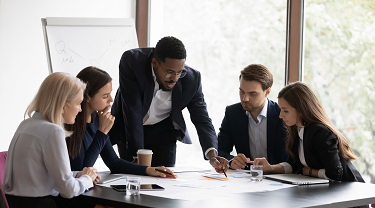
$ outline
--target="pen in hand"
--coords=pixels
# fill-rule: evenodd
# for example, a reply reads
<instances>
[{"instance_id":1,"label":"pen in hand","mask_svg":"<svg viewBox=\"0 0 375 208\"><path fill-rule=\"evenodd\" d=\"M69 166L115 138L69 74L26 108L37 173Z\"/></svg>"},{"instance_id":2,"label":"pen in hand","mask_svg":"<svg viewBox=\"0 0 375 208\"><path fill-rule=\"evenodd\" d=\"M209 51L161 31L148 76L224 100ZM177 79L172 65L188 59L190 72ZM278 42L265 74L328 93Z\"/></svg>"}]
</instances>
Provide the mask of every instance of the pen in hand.
<instances>
[{"instance_id":1,"label":"pen in hand","mask_svg":"<svg viewBox=\"0 0 375 208\"><path fill-rule=\"evenodd\" d=\"M223 164L222 165L223 167L222 171L223 169L223 174L224 174L226 178L228 178L226 172L225 173L225 168Z\"/></svg>"},{"instance_id":2,"label":"pen in hand","mask_svg":"<svg viewBox=\"0 0 375 208\"><path fill-rule=\"evenodd\" d=\"M223 171L223 172L226 178L227 178L227 175L224 168Z\"/></svg>"}]
</instances>

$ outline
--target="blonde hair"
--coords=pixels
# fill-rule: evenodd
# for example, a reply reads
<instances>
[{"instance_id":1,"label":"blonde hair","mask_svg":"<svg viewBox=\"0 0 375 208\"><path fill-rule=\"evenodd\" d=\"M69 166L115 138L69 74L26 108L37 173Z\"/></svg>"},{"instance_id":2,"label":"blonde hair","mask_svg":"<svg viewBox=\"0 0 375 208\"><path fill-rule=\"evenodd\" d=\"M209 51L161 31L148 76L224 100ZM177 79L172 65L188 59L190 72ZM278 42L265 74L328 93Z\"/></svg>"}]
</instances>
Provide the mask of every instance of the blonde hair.
<instances>
[{"instance_id":1,"label":"blonde hair","mask_svg":"<svg viewBox=\"0 0 375 208\"><path fill-rule=\"evenodd\" d=\"M32 116L33 112L37 112L41 114L41 116L52 123L57 124L64 128L64 121L62 116L63 110L64 105L70 102L75 99L79 96L83 94L86 87L86 84L79 79L67 73L61 72L55 72L46 77L42 83L37 93L34 98L30 104L27 108L24 116L28 115L30 117Z\"/></svg>"},{"instance_id":2,"label":"blonde hair","mask_svg":"<svg viewBox=\"0 0 375 208\"><path fill-rule=\"evenodd\" d=\"M332 132L337 136L339 145L339 153L343 158L353 160L357 158L349 145L348 141L342 133L333 125L328 116L321 105L318 99L309 87L305 84L301 82L295 82L288 85L281 90L278 95L278 98L282 98L286 100L301 116L301 121L304 126L313 123L319 123L325 126ZM297 130L297 126L292 126L288 128L289 137L288 148L289 155L292 153L291 149L294 142Z\"/></svg>"}]
</instances>

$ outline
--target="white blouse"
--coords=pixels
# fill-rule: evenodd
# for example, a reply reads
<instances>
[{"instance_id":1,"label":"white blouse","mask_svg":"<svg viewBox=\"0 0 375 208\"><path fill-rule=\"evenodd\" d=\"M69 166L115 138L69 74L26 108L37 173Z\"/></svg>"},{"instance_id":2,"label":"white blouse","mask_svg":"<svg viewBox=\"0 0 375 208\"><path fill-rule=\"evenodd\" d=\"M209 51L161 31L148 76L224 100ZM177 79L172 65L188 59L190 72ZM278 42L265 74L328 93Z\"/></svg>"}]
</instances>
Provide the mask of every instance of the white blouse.
<instances>
[{"instance_id":1,"label":"white blouse","mask_svg":"<svg viewBox=\"0 0 375 208\"><path fill-rule=\"evenodd\" d=\"M8 150L3 185L3 189L6 194L19 196L36 197L52 195L53 196L61 195L66 198L71 198L82 193L87 189L93 186L92 180L90 176L84 175L79 178L75 178L70 168L70 163L65 138L64 129L57 125L43 119L39 113L35 113L32 117L22 121L14 135Z\"/></svg>"}]
</instances>

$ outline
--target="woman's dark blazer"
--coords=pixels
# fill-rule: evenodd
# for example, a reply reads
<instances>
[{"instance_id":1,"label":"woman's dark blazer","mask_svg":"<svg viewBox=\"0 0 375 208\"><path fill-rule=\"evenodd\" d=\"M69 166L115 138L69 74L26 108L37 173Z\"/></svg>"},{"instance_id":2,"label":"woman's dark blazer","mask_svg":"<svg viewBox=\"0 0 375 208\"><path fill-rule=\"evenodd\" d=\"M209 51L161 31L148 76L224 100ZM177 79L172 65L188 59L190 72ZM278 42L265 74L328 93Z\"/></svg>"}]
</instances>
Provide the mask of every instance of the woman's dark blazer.
<instances>
[{"instance_id":1,"label":"woman's dark blazer","mask_svg":"<svg viewBox=\"0 0 375 208\"><path fill-rule=\"evenodd\" d=\"M325 169L325 173L328 178L332 180L339 181L355 181L364 182L363 178L357 170L353 165L350 160L345 159L339 154L338 143L338 139L336 135L332 132L325 126L321 124L317 123L312 123L304 127L303 142L304 154L306 163L310 168L317 169ZM289 162L293 168L293 172L297 173L301 173L303 166L300 161L298 157L298 148L300 140L298 135L296 131L295 138L296 138L293 145L293 152L297 159L293 162L291 156Z\"/></svg>"}]
</instances>

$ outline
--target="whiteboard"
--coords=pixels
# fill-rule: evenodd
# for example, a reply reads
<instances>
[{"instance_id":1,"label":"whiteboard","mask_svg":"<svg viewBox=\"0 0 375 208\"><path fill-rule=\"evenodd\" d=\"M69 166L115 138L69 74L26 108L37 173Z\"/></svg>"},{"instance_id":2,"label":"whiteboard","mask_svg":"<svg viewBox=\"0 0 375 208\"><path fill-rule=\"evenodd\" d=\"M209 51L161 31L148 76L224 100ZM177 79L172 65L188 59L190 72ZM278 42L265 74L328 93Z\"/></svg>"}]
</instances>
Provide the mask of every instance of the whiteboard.
<instances>
[{"instance_id":1,"label":"whiteboard","mask_svg":"<svg viewBox=\"0 0 375 208\"><path fill-rule=\"evenodd\" d=\"M50 73L59 71L62 72L67 72L75 76L77 75L79 71L88 66L95 66L109 73L113 80L113 88L112 95L113 97L119 85L119 74L118 69L121 56L125 50L139 47L134 23L134 19L120 18L78 18L48 17L42 19L42 23L49 71Z\"/></svg>"}]
</instances>

